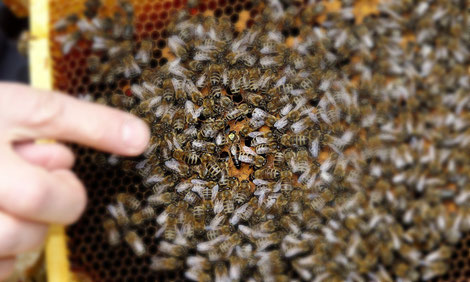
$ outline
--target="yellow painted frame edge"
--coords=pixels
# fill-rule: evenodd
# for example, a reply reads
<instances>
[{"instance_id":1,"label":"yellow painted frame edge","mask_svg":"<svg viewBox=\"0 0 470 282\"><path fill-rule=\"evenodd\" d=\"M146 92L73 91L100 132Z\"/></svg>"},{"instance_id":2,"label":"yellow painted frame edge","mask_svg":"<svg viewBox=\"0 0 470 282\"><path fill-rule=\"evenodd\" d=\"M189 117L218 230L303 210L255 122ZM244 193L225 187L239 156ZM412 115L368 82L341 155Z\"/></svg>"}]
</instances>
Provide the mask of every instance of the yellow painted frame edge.
<instances>
[{"instance_id":1,"label":"yellow painted frame edge","mask_svg":"<svg viewBox=\"0 0 470 282\"><path fill-rule=\"evenodd\" d=\"M49 41L49 0L30 0L30 30L29 53L29 68L31 85L36 88L51 90L53 86L52 67L52 62L50 54ZM72 276L70 271L70 267L67 255L67 250L65 230L63 226L55 225L51 225L45 247L45 253L47 278L49 282L65 282L72 281Z\"/></svg>"}]
</instances>

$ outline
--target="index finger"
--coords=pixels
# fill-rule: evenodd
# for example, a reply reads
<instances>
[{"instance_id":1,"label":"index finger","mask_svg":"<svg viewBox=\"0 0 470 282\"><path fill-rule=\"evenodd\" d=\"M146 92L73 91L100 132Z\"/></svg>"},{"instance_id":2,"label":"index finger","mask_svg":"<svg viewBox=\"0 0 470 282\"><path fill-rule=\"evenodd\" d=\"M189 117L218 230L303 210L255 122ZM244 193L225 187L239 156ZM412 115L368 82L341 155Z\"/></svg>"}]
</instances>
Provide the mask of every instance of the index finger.
<instances>
[{"instance_id":1,"label":"index finger","mask_svg":"<svg viewBox=\"0 0 470 282\"><path fill-rule=\"evenodd\" d=\"M100 105L84 101L59 93L34 89L24 86L12 84L5 84L1 88L3 93L0 97L0 112L12 121L9 127L13 129L10 136L15 141L27 139L50 138L65 141L74 142L93 147L97 149L123 155L138 155L144 151L148 143L150 134L148 126L142 121L133 115Z\"/></svg>"}]
</instances>

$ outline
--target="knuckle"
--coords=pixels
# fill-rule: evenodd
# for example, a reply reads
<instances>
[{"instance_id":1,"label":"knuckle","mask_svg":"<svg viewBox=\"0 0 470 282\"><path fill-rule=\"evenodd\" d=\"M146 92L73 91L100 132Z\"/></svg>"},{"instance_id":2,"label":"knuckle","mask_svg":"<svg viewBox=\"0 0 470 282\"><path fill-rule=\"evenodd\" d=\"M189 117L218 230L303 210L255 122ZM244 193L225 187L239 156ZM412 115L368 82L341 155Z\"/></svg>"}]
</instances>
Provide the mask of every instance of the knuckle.
<instances>
[{"instance_id":1,"label":"knuckle","mask_svg":"<svg viewBox=\"0 0 470 282\"><path fill-rule=\"evenodd\" d=\"M0 217L0 256L9 255L14 254L18 248L20 243L18 239L20 233L18 221L17 223L15 219L5 216Z\"/></svg>"},{"instance_id":2,"label":"knuckle","mask_svg":"<svg viewBox=\"0 0 470 282\"><path fill-rule=\"evenodd\" d=\"M74 208L70 215L70 220L65 224L70 224L76 222L82 214L84 211L86 207L87 199L86 191L82 184L77 180L76 179L77 185L74 185L74 193L75 197L73 198L74 200Z\"/></svg>"},{"instance_id":3,"label":"knuckle","mask_svg":"<svg viewBox=\"0 0 470 282\"><path fill-rule=\"evenodd\" d=\"M36 224L38 225L34 227L34 234L31 234L26 243L25 241L25 245L21 251L22 252L30 251L35 250L42 246L46 238L48 229L47 225L41 224Z\"/></svg>"},{"instance_id":4,"label":"knuckle","mask_svg":"<svg viewBox=\"0 0 470 282\"><path fill-rule=\"evenodd\" d=\"M61 99L59 99L55 96L59 95L49 91L44 91L39 94L35 95L33 99L31 99L29 107L28 116L24 122L31 126L39 126L47 124L58 118L62 113L64 109L64 105Z\"/></svg>"},{"instance_id":5,"label":"knuckle","mask_svg":"<svg viewBox=\"0 0 470 282\"><path fill-rule=\"evenodd\" d=\"M49 189L48 185L44 183L44 181L38 179L35 181L31 181L27 187L24 187L24 193L19 197L16 206L16 208L21 215L30 216L41 214L47 204L49 196Z\"/></svg>"},{"instance_id":6,"label":"knuckle","mask_svg":"<svg viewBox=\"0 0 470 282\"><path fill-rule=\"evenodd\" d=\"M83 185L73 172L69 170L61 170L63 171L57 172L60 176L68 185L67 192L68 190L67 203L67 210L64 210L63 216L60 222L64 224L69 224L73 223L78 220L81 215L85 209L87 200L86 191Z\"/></svg>"}]
</instances>

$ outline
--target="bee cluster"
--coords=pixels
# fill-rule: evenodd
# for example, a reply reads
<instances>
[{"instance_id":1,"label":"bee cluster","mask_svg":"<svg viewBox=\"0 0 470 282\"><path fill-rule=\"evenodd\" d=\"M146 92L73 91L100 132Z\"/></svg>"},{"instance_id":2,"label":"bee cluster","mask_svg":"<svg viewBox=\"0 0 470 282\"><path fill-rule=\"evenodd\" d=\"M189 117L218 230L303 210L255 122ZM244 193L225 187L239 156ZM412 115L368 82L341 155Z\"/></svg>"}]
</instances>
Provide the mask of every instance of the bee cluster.
<instances>
[{"instance_id":1,"label":"bee cluster","mask_svg":"<svg viewBox=\"0 0 470 282\"><path fill-rule=\"evenodd\" d=\"M148 148L139 159L123 159L112 156L106 162L140 174L143 186L150 191L144 200L130 193L119 193L107 207L108 217L103 224L109 243L114 246L126 242L136 256L150 258L146 262L153 271L181 271L186 279L197 281L286 281L297 280L332 281L411 281L431 279L447 273L452 248L470 228L469 136L470 45L469 4L464 1L392 1L378 4L378 16L366 16L362 22L354 24L355 16L352 1L342 1L340 10L327 13L323 21L318 20L327 7L321 2L300 6L276 0L259 3L264 9L250 28L240 32L230 20L206 15L191 16L185 9L177 13L168 29L167 51L169 62L156 69L149 65L154 43L151 39L133 42L133 8L128 2L119 2L122 12L105 19L92 13L85 19L71 17L56 25L59 30L70 24L77 25L77 31L59 38L64 53L70 52L81 38L90 39L93 53L87 60L91 82L111 83L118 77L130 80L129 91L117 91L108 97L98 97L102 102L129 111L145 120L152 129L152 138ZM143 225L154 225L157 250L151 253L136 229Z\"/></svg>"}]
</instances>

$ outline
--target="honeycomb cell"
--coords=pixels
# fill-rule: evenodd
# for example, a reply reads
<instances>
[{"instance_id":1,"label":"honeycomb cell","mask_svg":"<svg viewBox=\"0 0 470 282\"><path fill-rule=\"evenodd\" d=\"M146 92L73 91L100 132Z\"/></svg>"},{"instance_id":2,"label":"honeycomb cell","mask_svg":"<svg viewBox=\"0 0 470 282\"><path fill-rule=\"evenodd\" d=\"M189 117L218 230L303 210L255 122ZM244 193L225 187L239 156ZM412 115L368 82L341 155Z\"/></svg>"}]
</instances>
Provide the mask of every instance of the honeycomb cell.
<instances>
[{"instance_id":1,"label":"honeycomb cell","mask_svg":"<svg viewBox=\"0 0 470 282\"><path fill-rule=\"evenodd\" d=\"M233 14L235 15L230 16L230 20L232 23L236 23L239 19L239 18L238 14Z\"/></svg>"},{"instance_id":2,"label":"honeycomb cell","mask_svg":"<svg viewBox=\"0 0 470 282\"><path fill-rule=\"evenodd\" d=\"M244 9L247 10L251 10L253 7L253 3L250 1L246 2L244 5Z\"/></svg>"},{"instance_id":3,"label":"honeycomb cell","mask_svg":"<svg viewBox=\"0 0 470 282\"><path fill-rule=\"evenodd\" d=\"M229 16L232 15L233 11L233 8L231 6L227 6L224 11L225 15Z\"/></svg>"},{"instance_id":4,"label":"honeycomb cell","mask_svg":"<svg viewBox=\"0 0 470 282\"><path fill-rule=\"evenodd\" d=\"M207 10L207 6L203 3L201 3L198 7L199 12L203 13Z\"/></svg>"}]
</instances>

